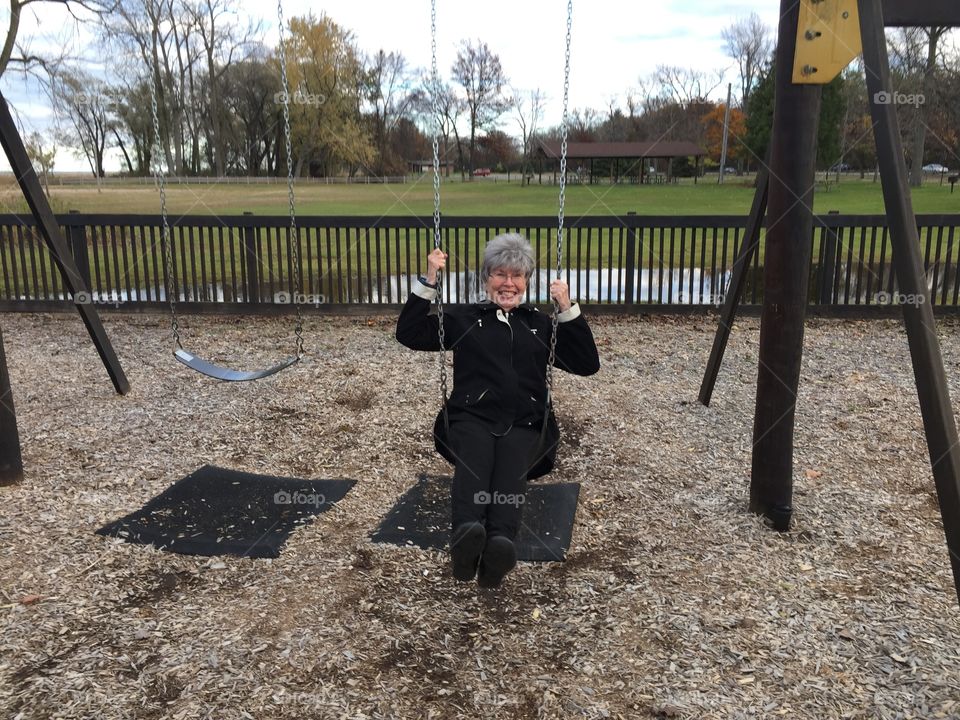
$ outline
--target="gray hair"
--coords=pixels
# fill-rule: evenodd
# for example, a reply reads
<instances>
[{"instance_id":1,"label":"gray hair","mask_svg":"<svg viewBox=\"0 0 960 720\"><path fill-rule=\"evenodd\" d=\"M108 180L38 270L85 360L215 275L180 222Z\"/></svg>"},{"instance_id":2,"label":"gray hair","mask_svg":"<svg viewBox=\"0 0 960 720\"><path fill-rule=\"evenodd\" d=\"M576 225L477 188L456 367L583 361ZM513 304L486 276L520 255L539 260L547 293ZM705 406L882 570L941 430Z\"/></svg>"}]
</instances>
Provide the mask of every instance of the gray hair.
<instances>
[{"instance_id":1,"label":"gray hair","mask_svg":"<svg viewBox=\"0 0 960 720\"><path fill-rule=\"evenodd\" d=\"M485 284L491 273L501 268L514 272L522 272L528 280L531 276L535 267L535 260L533 251L529 242L524 236L518 233L506 233L497 236L486 245L480 275L481 282Z\"/></svg>"}]
</instances>

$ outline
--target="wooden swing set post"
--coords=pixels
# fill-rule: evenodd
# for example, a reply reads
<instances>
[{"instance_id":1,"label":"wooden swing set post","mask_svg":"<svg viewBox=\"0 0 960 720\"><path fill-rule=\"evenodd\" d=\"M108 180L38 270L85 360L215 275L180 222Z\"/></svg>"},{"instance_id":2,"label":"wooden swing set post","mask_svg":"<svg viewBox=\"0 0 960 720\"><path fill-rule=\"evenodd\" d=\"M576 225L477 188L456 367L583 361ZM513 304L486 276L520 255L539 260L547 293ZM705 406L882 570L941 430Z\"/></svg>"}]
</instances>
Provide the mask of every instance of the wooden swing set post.
<instances>
[{"instance_id":1,"label":"wooden swing set post","mask_svg":"<svg viewBox=\"0 0 960 720\"><path fill-rule=\"evenodd\" d=\"M920 251L916 219L911 202L897 116L893 102L884 25L960 26L960 2L937 0L824 0L814 4L782 0L771 165L769 213L773 220L768 231L755 419L750 509L766 516L777 530L789 529L792 507L794 417L802 353L803 323L807 303L812 224L812 198L820 85L830 81L862 47L887 220L893 248L893 262L900 292L915 301L901 303L918 396L957 595L960 600L960 446Z\"/></svg>"},{"instance_id":2,"label":"wooden swing set post","mask_svg":"<svg viewBox=\"0 0 960 720\"><path fill-rule=\"evenodd\" d=\"M37 225L38 230L44 241L59 272L65 286L75 300L85 298L84 302L76 301L76 307L118 394L127 394L130 386L100 319L82 275L75 262L41 186L4 97L0 93L0 140L14 174Z\"/></svg>"},{"instance_id":3,"label":"wooden swing set post","mask_svg":"<svg viewBox=\"0 0 960 720\"><path fill-rule=\"evenodd\" d=\"M15 409L3 342L2 328L0 331L0 486L12 485L21 482L23 478L23 467Z\"/></svg>"}]
</instances>

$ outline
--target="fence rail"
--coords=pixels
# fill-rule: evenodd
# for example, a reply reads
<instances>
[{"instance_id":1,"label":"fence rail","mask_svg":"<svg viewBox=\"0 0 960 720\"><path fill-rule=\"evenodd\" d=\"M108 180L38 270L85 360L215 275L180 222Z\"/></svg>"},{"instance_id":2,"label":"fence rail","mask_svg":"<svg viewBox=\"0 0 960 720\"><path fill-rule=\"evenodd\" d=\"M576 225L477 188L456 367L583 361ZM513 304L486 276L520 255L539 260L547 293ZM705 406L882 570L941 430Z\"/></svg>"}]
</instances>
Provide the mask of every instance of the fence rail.
<instances>
[{"instance_id":1,"label":"fence rail","mask_svg":"<svg viewBox=\"0 0 960 720\"><path fill-rule=\"evenodd\" d=\"M287 184L287 178L285 174L256 176L238 175L210 176L167 176L164 182L169 185L258 185ZM97 180L88 173L70 174L50 173L47 177L47 184L57 186L68 186L73 185L90 187L96 185L155 185L154 175L108 175ZM299 185L407 184L418 178L420 174L409 174L392 176L372 176L368 175L346 176L297 177L293 180ZM5 178L12 182L14 178L12 173L0 173L0 179Z\"/></svg>"},{"instance_id":2,"label":"fence rail","mask_svg":"<svg viewBox=\"0 0 960 720\"><path fill-rule=\"evenodd\" d=\"M166 305L166 287L174 287L176 301L197 310L279 312L297 300L306 305L370 306L403 303L417 277L426 272L425 257L433 245L431 217L300 217L300 298L293 298L294 278L288 217L282 216L187 216L175 218L172 230L173 278L167 278L160 215L66 214L57 216L90 294L71 300L31 217L0 215L0 309L56 309L81 301L134 310ZM568 217L563 260L564 275L576 300L598 306L711 306L721 304L744 234L744 216L646 216L630 214L621 216ZM937 309L957 309L960 296L960 215L922 215L917 217L929 296L921 299L899 297L891 260L891 248L884 215L827 215L815 217L809 284L810 304L846 308L928 301ZM471 302L482 297L478 268L484 245L499 232L519 232L529 237L539 264L528 286L528 301L546 303L550 269L556 267L555 217L444 217L444 246L450 256L445 294L447 302ZM748 274L742 303L753 306L762 302L763 239Z\"/></svg>"}]
</instances>

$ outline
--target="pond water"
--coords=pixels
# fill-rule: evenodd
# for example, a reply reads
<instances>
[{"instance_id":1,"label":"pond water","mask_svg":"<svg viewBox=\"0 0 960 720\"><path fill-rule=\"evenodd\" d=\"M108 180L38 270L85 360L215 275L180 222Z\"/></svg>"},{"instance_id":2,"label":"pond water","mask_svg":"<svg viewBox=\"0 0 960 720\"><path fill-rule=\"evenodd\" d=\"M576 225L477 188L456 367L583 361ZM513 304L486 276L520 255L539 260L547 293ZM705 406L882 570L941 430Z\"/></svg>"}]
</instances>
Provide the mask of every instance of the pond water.
<instances>
[{"instance_id":1,"label":"pond water","mask_svg":"<svg viewBox=\"0 0 960 720\"><path fill-rule=\"evenodd\" d=\"M694 268L650 273L646 269L634 272L634 302L679 305L720 306L724 300L724 292L733 275L730 269L713 273ZM302 305L403 303L417 280L416 275L395 275L373 278L369 285L366 277L353 277L348 284L344 278L320 279L320 292L304 292L301 297ZM890 266L855 263L838 265L831 283L834 287L833 302L837 304L887 304L897 302L896 283L892 281ZM570 283L572 298L591 303L624 303L627 290L627 273L622 269L564 271L562 277ZM163 287L126 291L96 291L82 298L83 302L116 307L127 303L167 301ZM933 267L927 272L927 292L936 304L955 304L959 279L957 267ZM478 302L485 299L478 273L472 272L449 273L444 295L447 302ZM244 302L243 292L236 293L230 285L208 284L201 287L186 286L177 302ZM547 304L550 273L543 269L529 280L527 302ZM748 269L744 303L762 302L762 267ZM262 299L264 303L291 304L290 293L264 283ZM810 301L819 302L820 271L815 265L810 284ZM68 299L62 294L51 299ZM35 299L22 295L19 299Z\"/></svg>"}]
</instances>

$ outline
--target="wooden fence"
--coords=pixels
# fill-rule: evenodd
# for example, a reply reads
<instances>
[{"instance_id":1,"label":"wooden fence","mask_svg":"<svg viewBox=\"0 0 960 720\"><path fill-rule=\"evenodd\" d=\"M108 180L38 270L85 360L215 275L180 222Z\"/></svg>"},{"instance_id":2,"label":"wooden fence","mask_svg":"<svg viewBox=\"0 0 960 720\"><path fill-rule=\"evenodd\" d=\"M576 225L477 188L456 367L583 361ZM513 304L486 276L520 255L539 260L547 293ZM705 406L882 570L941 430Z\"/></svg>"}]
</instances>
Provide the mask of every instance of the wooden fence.
<instances>
[{"instance_id":1,"label":"wooden fence","mask_svg":"<svg viewBox=\"0 0 960 720\"><path fill-rule=\"evenodd\" d=\"M176 216L171 236L172 276L168 276L159 215L67 214L57 216L90 293L87 297L70 299L30 216L0 215L0 310L62 309L77 301L130 310L164 308L168 285L186 311L282 312L296 300L309 307L392 305L403 302L418 275L425 273L425 257L433 245L431 217L299 217L300 295L296 297L288 218L281 216ZM745 217L724 215L652 216L625 215L568 217L562 256L563 274L575 299L594 306L707 307L720 304L743 238ZM827 214L815 218L809 301L816 306L871 307L916 300L898 297L884 216ZM550 274L556 267L556 217L444 217L442 242L450 255L445 293L448 302L471 302L482 296L478 270L485 243L501 232L519 232L529 238L539 263L528 287L528 301L545 303ZM918 221L930 300L937 309L957 308L960 291L960 215L920 215ZM762 300L763 241L747 276L743 305L758 305Z\"/></svg>"}]
</instances>

